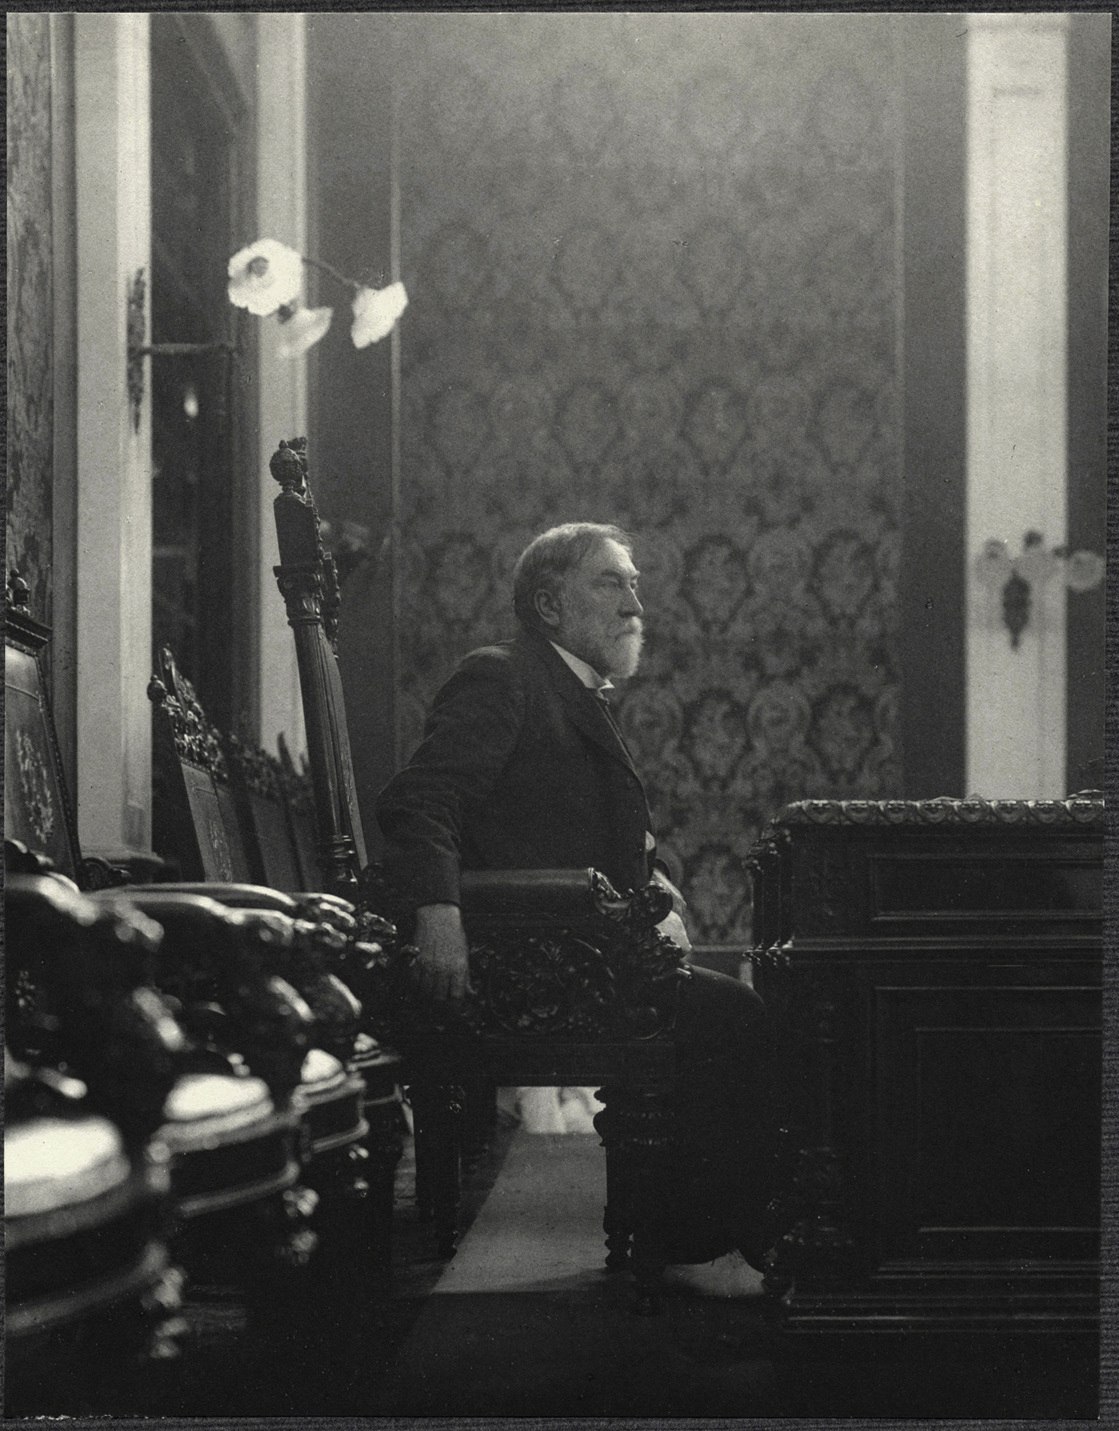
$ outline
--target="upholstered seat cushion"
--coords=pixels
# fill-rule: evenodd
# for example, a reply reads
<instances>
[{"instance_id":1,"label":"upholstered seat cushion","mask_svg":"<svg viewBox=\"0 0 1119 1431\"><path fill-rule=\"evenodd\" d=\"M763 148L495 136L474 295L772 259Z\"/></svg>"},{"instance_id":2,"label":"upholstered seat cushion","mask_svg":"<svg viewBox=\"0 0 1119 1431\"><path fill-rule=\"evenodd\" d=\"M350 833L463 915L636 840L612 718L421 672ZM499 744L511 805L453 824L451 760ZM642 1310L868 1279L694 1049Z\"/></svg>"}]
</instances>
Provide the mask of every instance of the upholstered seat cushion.
<instances>
[{"instance_id":1,"label":"upholstered seat cushion","mask_svg":"<svg viewBox=\"0 0 1119 1431\"><path fill-rule=\"evenodd\" d=\"M132 1170L118 1131L108 1120L91 1114L77 1119L42 1116L8 1126L4 1136L4 1170L5 1218L9 1220L38 1215L91 1202L126 1184Z\"/></svg>"},{"instance_id":2,"label":"upholstered seat cushion","mask_svg":"<svg viewBox=\"0 0 1119 1431\"><path fill-rule=\"evenodd\" d=\"M314 1095L328 1092L340 1086L346 1077L345 1069L339 1059L322 1049L312 1048L307 1054L302 1065L300 1089L303 1093Z\"/></svg>"},{"instance_id":3,"label":"upholstered seat cushion","mask_svg":"<svg viewBox=\"0 0 1119 1431\"><path fill-rule=\"evenodd\" d=\"M362 1078L349 1070L334 1056L322 1049L314 1048L309 1051L303 1063L301 1082L296 1094L296 1102L302 1109L305 1129L310 1139L312 1155L316 1157L333 1149L351 1144L365 1136L369 1129L363 1115L365 1084Z\"/></svg>"},{"instance_id":4,"label":"upholstered seat cushion","mask_svg":"<svg viewBox=\"0 0 1119 1431\"><path fill-rule=\"evenodd\" d=\"M166 1101L159 1138L171 1150L172 1188L180 1217L193 1218L255 1201L294 1184L298 1173L296 1149L297 1111L289 1107L276 1109L266 1084L260 1078L216 1073L195 1073L181 1076Z\"/></svg>"},{"instance_id":5,"label":"upholstered seat cushion","mask_svg":"<svg viewBox=\"0 0 1119 1431\"><path fill-rule=\"evenodd\" d=\"M66 1117L38 1114L16 1120L5 1130L5 1331L9 1356L17 1355L26 1342L144 1296L164 1277L168 1253L159 1231L167 1185L166 1155L154 1147L146 1157L129 1156L116 1125L95 1113Z\"/></svg>"},{"instance_id":6,"label":"upholstered seat cushion","mask_svg":"<svg viewBox=\"0 0 1119 1431\"><path fill-rule=\"evenodd\" d=\"M273 1112L273 1104L266 1084L261 1079L251 1076L239 1077L214 1072L182 1075L171 1091L164 1106L165 1122L160 1135L174 1153L201 1140L230 1134L258 1123Z\"/></svg>"}]
</instances>

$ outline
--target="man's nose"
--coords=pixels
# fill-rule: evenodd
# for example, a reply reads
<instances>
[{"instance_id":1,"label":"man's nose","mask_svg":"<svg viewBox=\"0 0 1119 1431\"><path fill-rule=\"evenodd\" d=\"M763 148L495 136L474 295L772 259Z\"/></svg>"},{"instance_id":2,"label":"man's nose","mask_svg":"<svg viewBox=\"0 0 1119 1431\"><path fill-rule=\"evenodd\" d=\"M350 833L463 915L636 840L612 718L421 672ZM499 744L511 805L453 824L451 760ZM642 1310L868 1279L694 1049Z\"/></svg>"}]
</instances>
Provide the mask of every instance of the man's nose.
<instances>
[{"instance_id":1,"label":"man's nose","mask_svg":"<svg viewBox=\"0 0 1119 1431\"><path fill-rule=\"evenodd\" d=\"M643 612L643 607L635 591L629 590L626 594L626 598L623 604L623 613L628 616L640 616Z\"/></svg>"}]
</instances>

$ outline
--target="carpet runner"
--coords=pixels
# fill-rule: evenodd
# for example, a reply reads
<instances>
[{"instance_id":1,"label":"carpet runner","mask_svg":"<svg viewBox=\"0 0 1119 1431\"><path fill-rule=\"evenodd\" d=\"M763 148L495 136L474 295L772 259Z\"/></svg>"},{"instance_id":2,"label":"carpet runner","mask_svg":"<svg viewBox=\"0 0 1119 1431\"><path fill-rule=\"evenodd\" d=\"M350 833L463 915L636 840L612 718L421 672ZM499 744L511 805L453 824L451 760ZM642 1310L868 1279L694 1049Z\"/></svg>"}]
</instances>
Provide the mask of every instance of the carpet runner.
<instances>
[{"instance_id":1,"label":"carpet runner","mask_svg":"<svg viewBox=\"0 0 1119 1431\"><path fill-rule=\"evenodd\" d=\"M667 1297L664 1315L645 1319L632 1314L630 1278L603 1271L602 1209L605 1189L604 1155L596 1135L516 1134L483 1206L398 1350L369 1414L412 1416L758 1416L774 1413L772 1371L764 1352L760 1301L725 1303L680 1295Z\"/></svg>"}]
</instances>

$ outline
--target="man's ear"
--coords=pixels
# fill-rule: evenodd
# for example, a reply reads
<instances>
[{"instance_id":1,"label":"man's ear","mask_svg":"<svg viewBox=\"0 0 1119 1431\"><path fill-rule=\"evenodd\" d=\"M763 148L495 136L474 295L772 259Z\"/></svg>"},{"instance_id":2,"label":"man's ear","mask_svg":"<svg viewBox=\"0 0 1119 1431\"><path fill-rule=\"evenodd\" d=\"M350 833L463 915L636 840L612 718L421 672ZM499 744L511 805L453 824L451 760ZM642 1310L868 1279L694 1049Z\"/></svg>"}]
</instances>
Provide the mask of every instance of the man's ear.
<instances>
[{"instance_id":1,"label":"man's ear","mask_svg":"<svg viewBox=\"0 0 1119 1431\"><path fill-rule=\"evenodd\" d=\"M560 623L562 615L562 607L558 594L547 588L538 588L533 597L533 603L536 613L542 624L550 628L556 628Z\"/></svg>"}]
</instances>

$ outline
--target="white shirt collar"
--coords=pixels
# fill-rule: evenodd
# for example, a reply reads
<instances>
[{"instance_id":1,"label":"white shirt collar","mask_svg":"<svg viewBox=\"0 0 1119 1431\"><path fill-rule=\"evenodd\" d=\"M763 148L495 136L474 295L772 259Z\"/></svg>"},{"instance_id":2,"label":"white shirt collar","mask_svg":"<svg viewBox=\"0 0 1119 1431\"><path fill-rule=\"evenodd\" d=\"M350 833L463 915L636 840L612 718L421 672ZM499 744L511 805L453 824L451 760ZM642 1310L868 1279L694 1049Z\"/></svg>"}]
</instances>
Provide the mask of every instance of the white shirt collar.
<instances>
[{"instance_id":1,"label":"white shirt collar","mask_svg":"<svg viewBox=\"0 0 1119 1431\"><path fill-rule=\"evenodd\" d=\"M593 691L605 691L613 689L613 683L608 679L603 678L592 666L554 642L549 642L566 664L575 674L584 686Z\"/></svg>"}]
</instances>

